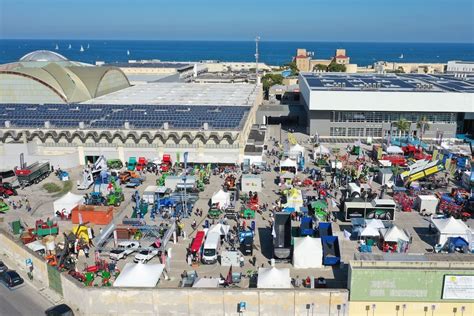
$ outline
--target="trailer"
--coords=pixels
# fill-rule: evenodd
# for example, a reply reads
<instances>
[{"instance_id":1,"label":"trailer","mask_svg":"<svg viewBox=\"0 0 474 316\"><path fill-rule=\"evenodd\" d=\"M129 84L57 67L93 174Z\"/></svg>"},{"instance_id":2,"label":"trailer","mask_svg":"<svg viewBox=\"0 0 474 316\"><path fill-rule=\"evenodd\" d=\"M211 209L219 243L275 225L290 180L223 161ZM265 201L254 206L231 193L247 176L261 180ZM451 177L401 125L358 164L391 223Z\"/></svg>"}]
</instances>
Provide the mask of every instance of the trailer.
<instances>
[{"instance_id":1,"label":"trailer","mask_svg":"<svg viewBox=\"0 0 474 316\"><path fill-rule=\"evenodd\" d=\"M325 236L321 238L321 239L323 251L323 265L328 266L332 266L340 264L341 258L340 250L339 246L338 237L336 236Z\"/></svg>"},{"instance_id":2,"label":"trailer","mask_svg":"<svg viewBox=\"0 0 474 316\"><path fill-rule=\"evenodd\" d=\"M276 259L285 260L289 259L291 255L291 213L279 212L275 214L275 220L273 226L273 230L272 234L273 236L274 256Z\"/></svg>"},{"instance_id":3,"label":"trailer","mask_svg":"<svg viewBox=\"0 0 474 316\"><path fill-rule=\"evenodd\" d=\"M393 200L389 199L375 199L367 202L360 198L356 198L345 202L344 205L345 220L349 221L353 218L375 219L388 220L394 220L395 214L396 204Z\"/></svg>"},{"instance_id":4,"label":"trailer","mask_svg":"<svg viewBox=\"0 0 474 316\"><path fill-rule=\"evenodd\" d=\"M49 161L39 161L41 162L36 162L26 167L19 169L15 169L15 173L21 186L26 186L39 183L44 179L48 177L51 171L51 166Z\"/></svg>"}]
</instances>

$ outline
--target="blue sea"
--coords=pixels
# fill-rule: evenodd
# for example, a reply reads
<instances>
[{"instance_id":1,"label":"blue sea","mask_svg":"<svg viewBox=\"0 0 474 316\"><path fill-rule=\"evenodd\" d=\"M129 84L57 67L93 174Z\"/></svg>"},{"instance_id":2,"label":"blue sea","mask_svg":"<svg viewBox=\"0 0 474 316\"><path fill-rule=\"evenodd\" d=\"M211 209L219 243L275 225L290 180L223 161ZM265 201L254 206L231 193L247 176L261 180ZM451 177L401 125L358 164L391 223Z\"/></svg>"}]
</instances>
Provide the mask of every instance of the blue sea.
<instances>
[{"instance_id":1,"label":"blue sea","mask_svg":"<svg viewBox=\"0 0 474 316\"><path fill-rule=\"evenodd\" d=\"M140 41L120 40L0 40L0 64L16 61L29 52L36 50L53 50L72 60L92 63L96 61L115 62L122 62L131 59L157 59L165 61L192 61L209 60L250 62L255 60L255 43L250 41L158 41L144 40ZM271 65L279 65L288 63L295 54L297 48L305 48L309 51L314 52L314 59L325 59L333 56L336 48L345 48L352 62L361 66L370 65L377 61L419 62L444 63L450 60L465 60L474 61L474 43L389 43L335 42L271 42L261 41L260 46L260 60ZM80 48L82 44L85 50L81 53ZM399 57L403 55L403 60ZM128 56L127 51L131 52ZM55 49L58 44L58 50ZM71 49L67 48L71 45Z\"/></svg>"}]
</instances>

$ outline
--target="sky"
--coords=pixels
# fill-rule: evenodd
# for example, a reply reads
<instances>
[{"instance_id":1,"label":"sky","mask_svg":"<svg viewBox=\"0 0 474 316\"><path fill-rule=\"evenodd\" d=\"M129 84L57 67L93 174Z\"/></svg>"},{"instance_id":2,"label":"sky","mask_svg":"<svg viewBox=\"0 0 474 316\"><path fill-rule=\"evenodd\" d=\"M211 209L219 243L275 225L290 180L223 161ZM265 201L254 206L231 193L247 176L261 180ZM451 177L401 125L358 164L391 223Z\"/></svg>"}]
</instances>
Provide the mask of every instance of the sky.
<instances>
[{"instance_id":1,"label":"sky","mask_svg":"<svg viewBox=\"0 0 474 316\"><path fill-rule=\"evenodd\" d=\"M127 39L180 40L253 40L257 34L265 41L337 41L376 42L474 42L474 0L259 0L67 0L0 0L0 39Z\"/></svg>"}]
</instances>

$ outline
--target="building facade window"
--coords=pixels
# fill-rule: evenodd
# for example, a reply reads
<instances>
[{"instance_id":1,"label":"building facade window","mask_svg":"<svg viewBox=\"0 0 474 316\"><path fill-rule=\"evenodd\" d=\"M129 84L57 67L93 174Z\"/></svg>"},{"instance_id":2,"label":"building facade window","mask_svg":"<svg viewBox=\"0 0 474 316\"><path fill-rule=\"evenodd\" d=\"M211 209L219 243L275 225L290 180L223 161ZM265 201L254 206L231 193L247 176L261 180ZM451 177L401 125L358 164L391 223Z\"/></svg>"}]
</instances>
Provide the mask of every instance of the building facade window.
<instances>
[{"instance_id":1,"label":"building facade window","mask_svg":"<svg viewBox=\"0 0 474 316\"><path fill-rule=\"evenodd\" d=\"M369 137L382 137L382 128L366 128L366 136Z\"/></svg>"},{"instance_id":2,"label":"building facade window","mask_svg":"<svg viewBox=\"0 0 474 316\"><path fill-rule=\"evenodd\" d=\"M342 127L331 127L330 130L330 136L346 136L346 128Z\"/></svg>"},{"instance_id":3,"label":"building facade window","mask_svg":"<svg viewBox=\"0 0 474 316\"><path fill-rule=\"evenodd\" d=\"M347 136L352 137L363 137L364 135L364 128L348 128L348 132Z\"/></svg>"},{"instance_id":4,"label":"building facade window","mask_svg":"<svg viewBox=\"0 0 474 316\"><path fill-rule=\"evenodd\" d=\"M424 118L431 123L456 124L456 113L435 113L413 112L363 112L341 111L333 111L330 116L330 121L343 123L344 122L362 122L377 123L392 122L404 119L415 123Z\"/></svg>"}]
</instances>

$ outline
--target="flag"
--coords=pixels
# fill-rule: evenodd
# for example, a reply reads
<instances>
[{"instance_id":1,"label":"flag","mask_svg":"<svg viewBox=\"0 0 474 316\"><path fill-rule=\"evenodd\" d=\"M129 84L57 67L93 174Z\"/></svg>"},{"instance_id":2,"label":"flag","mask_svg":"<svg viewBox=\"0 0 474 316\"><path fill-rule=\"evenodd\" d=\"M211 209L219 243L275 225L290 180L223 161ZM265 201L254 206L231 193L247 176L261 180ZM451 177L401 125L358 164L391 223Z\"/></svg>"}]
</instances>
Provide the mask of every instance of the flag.
<instances>
[{"instance_id":1,"label":"flag","mask_svg":"<svg viewBox=\"0 0 474 316\"><path fill-rule=\"evenodd\" d=\"M232 276L232 265L231 265L225 280L225 282L227 285L231 285L233 283Z\"/></svg>"},{"instance_id":2,"label":"flag","mask_svg":"<svg viewBox=\"0 0 474 316\"><path fill-rule=\"evenodd\" d=\"M276 238L275 225L272 225L272 235L275 239Z\"/></svg>"},{"instance_id":3,"label":"flag","mask_svg":"<svg viewBox=\"0 0 474 316\"><path fill-rule=\"evenodd\" d=\"M344 230L344 235L345 239L349 240L351 235L351 233L346 230Z\"/></svg>"}]
</instances>

